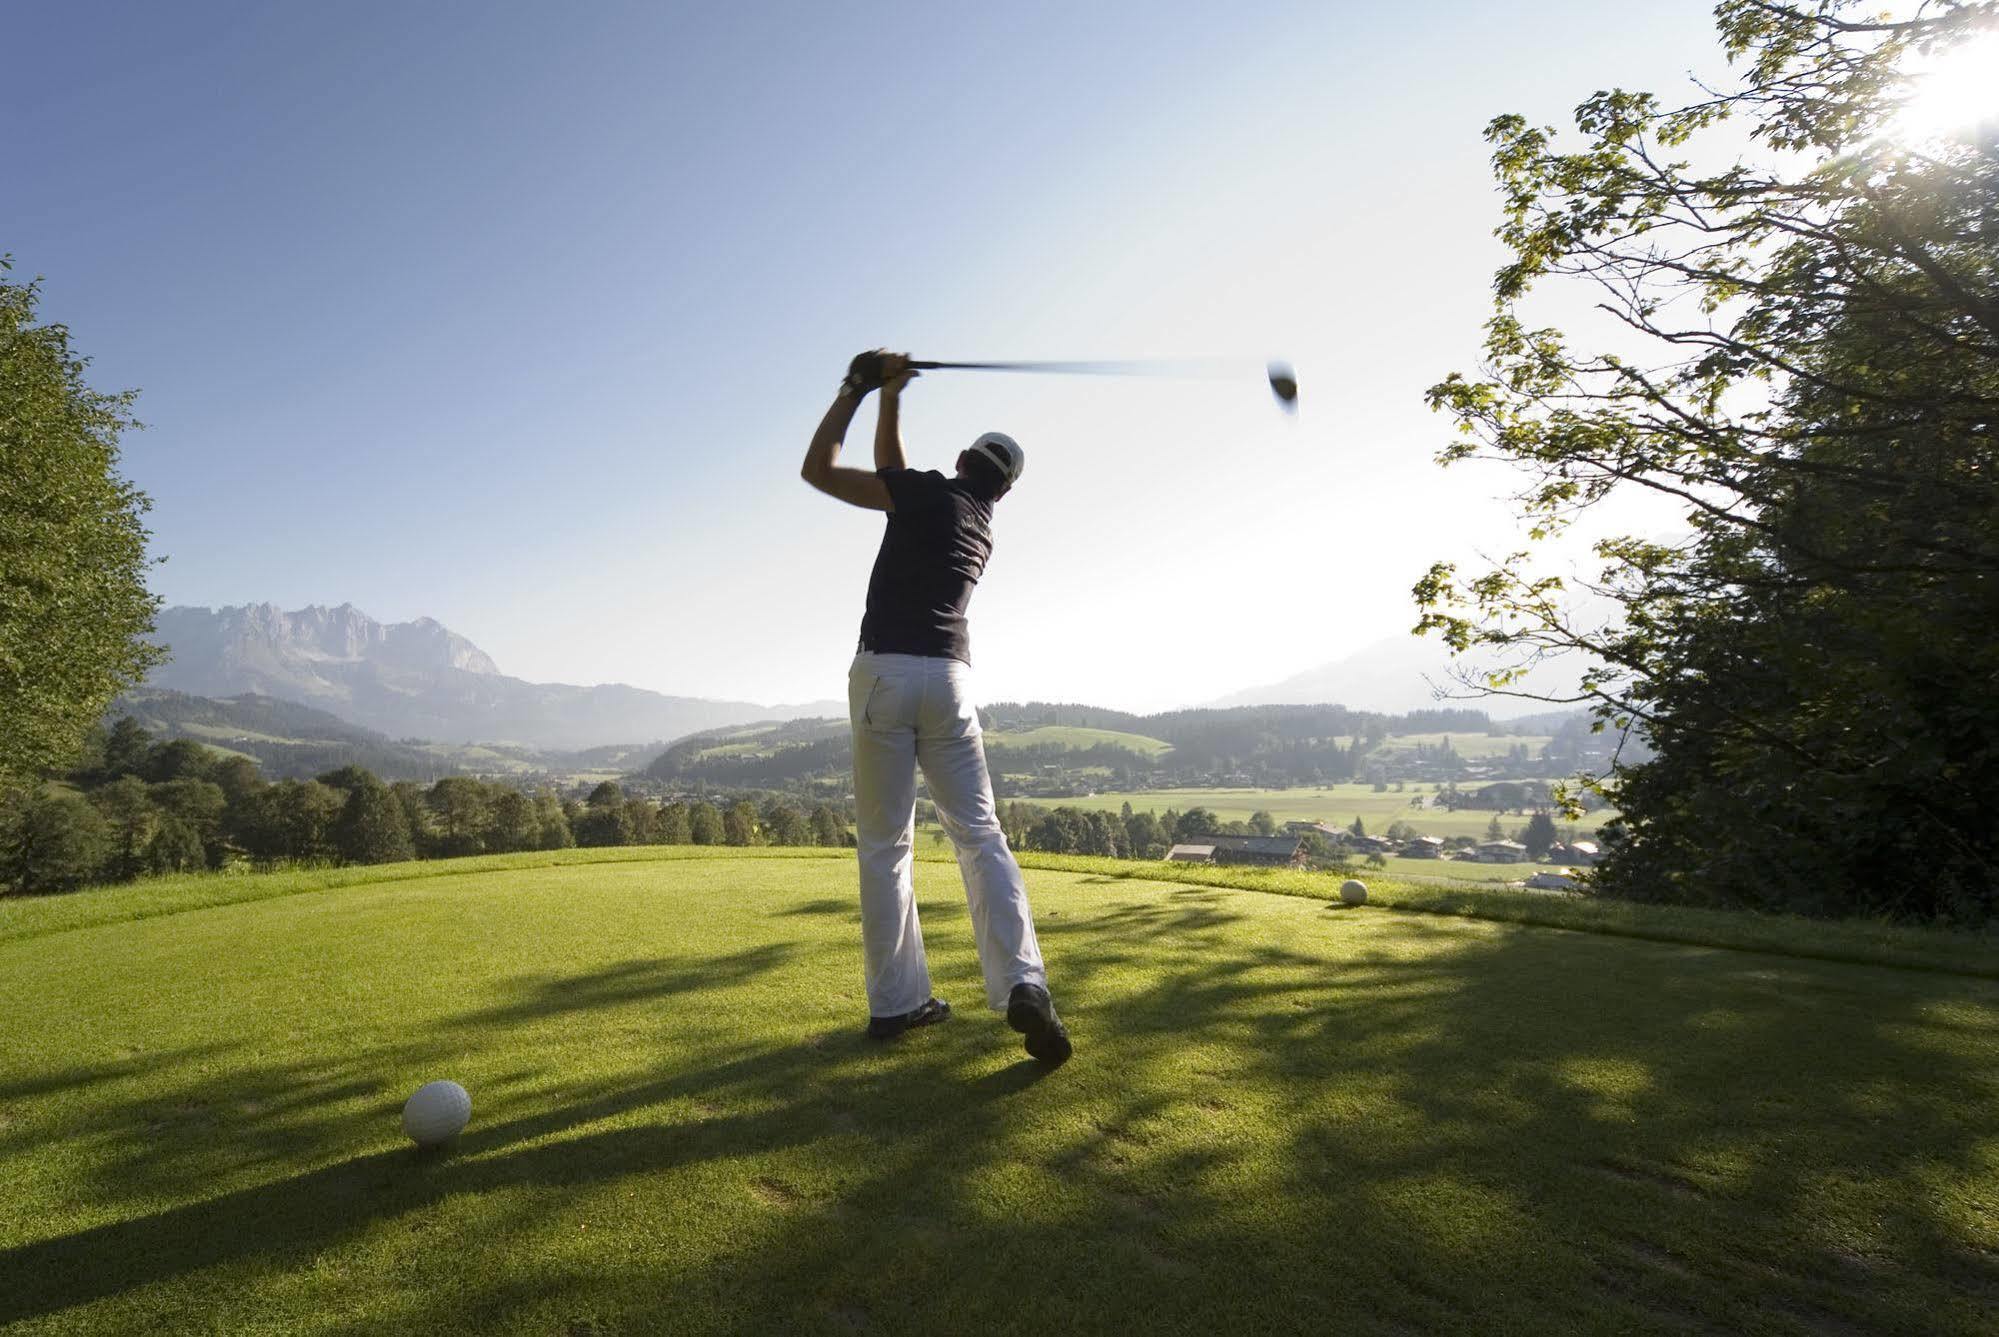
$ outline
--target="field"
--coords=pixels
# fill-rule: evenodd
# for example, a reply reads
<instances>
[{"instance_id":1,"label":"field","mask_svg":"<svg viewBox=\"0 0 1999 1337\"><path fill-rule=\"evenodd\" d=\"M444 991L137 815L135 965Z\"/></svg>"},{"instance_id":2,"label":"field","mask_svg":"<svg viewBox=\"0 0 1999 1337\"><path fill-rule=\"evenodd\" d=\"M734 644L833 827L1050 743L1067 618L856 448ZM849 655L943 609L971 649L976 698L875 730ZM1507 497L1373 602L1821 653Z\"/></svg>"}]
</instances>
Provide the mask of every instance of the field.
<instances>
[{"instance_id":1,"label":"field","mask_svg":"<svg viewBox=\"0 0 1999 1337\"><path fill-rule=\"evenodd\" d=\"M1172 745L1162 740L1134 733L1074 726L1047 725L1025 730L990 730L985 735L988 746L997 748L1051 746L1074 750L1084 750L1101 745L1123 748L1143 756L1156 758L1172 750Z\"/></svg>"},{"instance_id":2,"label":"field","mask_svg":"<svg viewBox=\"0 0 1999 1337\"><path fill-rule=\"evenodd\" d=\"M952 866L917 866L935 979L959 1016L888 1047L864 1042L849 859L683 850L580 852L362 870L162 881L0 907L0 1182L0 1325L24 1332L1165 1332L1987 1332L1999 1289L1998 982L1988 945L1931 935L1380 885L1384 905L1458 912L1420 915L1200 884L1222 870L1179 870L1174 883L1112 876L1118 866L1069 860L1029 872L1044 944L1079 1056L1053 1072L1025 1060L1003 1025L975 1006L970 940ZM419 1156L400 1139L396 1110L410 1088L441 1075L472 1090L475 1122L452 1152ZM1580 933L1462 916L1468 910L1604 930ZM1296 873L1246 878L1294 894L1321 885ZM1805 958L1790 950L1930 966L1912 969ZM1724 949L1731 934L1785 953Z\"/></svg>"},{"instance_id":3,"label":"field","mask_svg":"<svg viewBox=\"0 0 1999 1337\"><path fill-rule=\"evenodd\" d=\"M1436 785L1410 783L1404 791L1375 792L1372 785L1354 783L1280 790L1234 789L1158 789L1134 792L1106 792L1083 797L1029 800L1038 804L1116 811L1129 801L1135 811L1185 811L1196 806L1207 808L1224 820L1245 820L1258 810L1270 811L1279 823L1293 820L1326 822L1346 829L1358 815L1370 834L1382 834L1391 822L1405 820L1421 834L1445 837L1460 835L1484 837L1494 812L1466 809L1452 813L1426 805ZM1572 826L1585 837L1615 814L1606 809L1588 814ZM1502 826L1510 833L1525 824L1526 818L1510 813L1500 815ZM1411 807L1411 800L1420 796L1427 800L1424 808ZM1557 827L1567 836L1572 824L1560 821Z\"/></svg>"}]
</instances>

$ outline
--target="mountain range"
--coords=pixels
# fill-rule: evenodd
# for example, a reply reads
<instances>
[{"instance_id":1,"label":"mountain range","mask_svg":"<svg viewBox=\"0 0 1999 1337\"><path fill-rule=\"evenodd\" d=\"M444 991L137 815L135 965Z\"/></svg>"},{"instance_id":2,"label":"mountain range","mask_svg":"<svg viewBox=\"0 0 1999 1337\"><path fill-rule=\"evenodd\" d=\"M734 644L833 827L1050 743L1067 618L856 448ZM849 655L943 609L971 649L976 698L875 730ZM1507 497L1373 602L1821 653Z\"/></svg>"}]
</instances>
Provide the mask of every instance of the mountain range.
<instances>
[{"instance_id":1,"label":"mountain range","mask_svg":"<svg viewBox=\"0 0 1999 1337\"><path fill-rule=\"evenodd\" d=\"M534 683L505 675L479 647L430 618L385 625L348 604L289 611L264 603L220 608L173 606L159 614L153 639L169 648L169 658L148 676L146 687L214 698L254 694L305 704L387 737L525 745L533 748L575 750L643 740L670 740L703 730L804 716L845 714L845 703L830 700L785 707L667 695L623 684L588 686Z\"/></svg>"}]
</instances>

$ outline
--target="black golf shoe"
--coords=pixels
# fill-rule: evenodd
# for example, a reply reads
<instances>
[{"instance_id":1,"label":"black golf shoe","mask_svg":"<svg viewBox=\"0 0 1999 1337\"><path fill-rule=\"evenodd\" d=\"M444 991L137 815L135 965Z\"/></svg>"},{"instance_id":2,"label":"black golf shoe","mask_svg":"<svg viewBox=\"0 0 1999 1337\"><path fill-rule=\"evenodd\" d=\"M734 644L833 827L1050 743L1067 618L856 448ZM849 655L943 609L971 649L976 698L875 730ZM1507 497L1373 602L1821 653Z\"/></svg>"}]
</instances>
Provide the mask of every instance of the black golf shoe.
<instances>
[{"instance_id":1,"label":"black golf shoe","mask_svg":"<svg viewBox=\"0 0 1999 1337\"><path fill-rule=\"evenodd\" d=\"M1033 1058L1052 1065L1062 1063L1071 1056L1073 1048L1066 1028L1059 1018L1047 989L1035 984L1022 982L1011 990L1006 1011L1008 1023L1012 1029L1024 1035L1026 1052Z\"/></svg>"},{"instance_id":2,"label":"black golf shoe","mask_svg":"<svg viewBox=\"0 0 1999 1337\"><path fill-rule=\"evenodd\" d=\"M943 1000L934 997L909 1012L893 1016L872 1016L867 1029L867 1037L878 1040L892 1039L913 1028L937 1023L949 1018L951 1006Z\"/></svg>"}]
</instances>

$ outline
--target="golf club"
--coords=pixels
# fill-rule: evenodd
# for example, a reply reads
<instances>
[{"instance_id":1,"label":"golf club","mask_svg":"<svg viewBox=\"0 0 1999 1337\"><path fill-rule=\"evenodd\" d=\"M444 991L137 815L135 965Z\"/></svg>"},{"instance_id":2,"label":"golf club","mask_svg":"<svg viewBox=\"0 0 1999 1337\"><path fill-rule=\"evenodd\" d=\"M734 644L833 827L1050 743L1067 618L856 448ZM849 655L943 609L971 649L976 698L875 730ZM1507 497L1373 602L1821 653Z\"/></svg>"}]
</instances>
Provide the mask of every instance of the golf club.
<instances>
[{"instance_id":1,"label":"golf club","mask_svg":"<svg viewBox=\"0 0 1999 1337\"><path fill-rule=\"evenodd\" d=\"M909 367L923 371L944 369L1052 374L1123 375L1189 377L1208 379L1229 378L1242 373L1241 364L1213 361L946 361L912 360ZM1295 373L1287 363L1270 362L1265 369L1270 390L1284 410L1295 411L1298 389Z\"/></svg>"}]
</instances>

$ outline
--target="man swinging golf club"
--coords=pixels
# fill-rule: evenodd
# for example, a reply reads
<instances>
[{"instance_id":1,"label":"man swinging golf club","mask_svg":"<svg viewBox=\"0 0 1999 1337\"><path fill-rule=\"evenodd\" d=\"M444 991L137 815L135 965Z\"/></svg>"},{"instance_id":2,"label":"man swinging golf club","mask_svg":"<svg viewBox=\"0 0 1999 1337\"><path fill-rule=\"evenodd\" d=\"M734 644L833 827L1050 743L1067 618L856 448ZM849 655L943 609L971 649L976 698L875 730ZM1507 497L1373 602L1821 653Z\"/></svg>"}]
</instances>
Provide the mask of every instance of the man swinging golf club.
<instances>
[{"instance_id":1,"label":"man swinging golf club","mask_svg":"<svg viewBox=\"0 0 1999 1337\"><path fill-rule=\"evenodd\" d=\"M889 513L872 574L849 691L853 744L861 907L870 1036L885 1039L948 1018L950 1005L932 994L912 884L914 803L918 767L959 860L990 1008L1002 1009L1034 1058L1057 1064L1069 1057L1072 1045L1051 1001L1022 876L997 819L970 682L966 607L991 552L992 509L1021 476L1025 454L1008 435L987 432L959 455L954 477L908 468L899 433L899 396L915 373L907 356L877 350L857 356L809 446L801 476L817 489L853 505ZM880 390L873 471L836 465L849 422L867 393Z\"/></svg>"}]
</instances>

